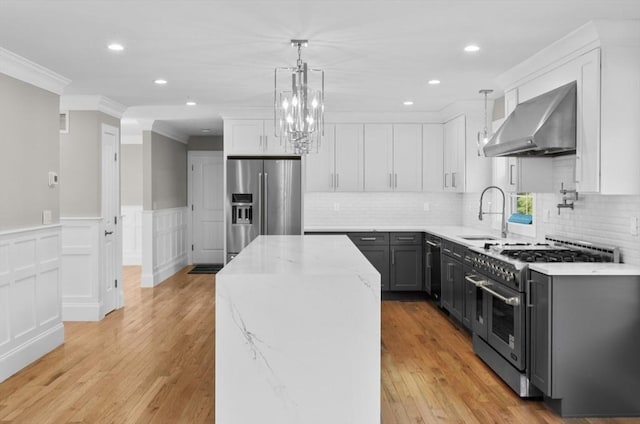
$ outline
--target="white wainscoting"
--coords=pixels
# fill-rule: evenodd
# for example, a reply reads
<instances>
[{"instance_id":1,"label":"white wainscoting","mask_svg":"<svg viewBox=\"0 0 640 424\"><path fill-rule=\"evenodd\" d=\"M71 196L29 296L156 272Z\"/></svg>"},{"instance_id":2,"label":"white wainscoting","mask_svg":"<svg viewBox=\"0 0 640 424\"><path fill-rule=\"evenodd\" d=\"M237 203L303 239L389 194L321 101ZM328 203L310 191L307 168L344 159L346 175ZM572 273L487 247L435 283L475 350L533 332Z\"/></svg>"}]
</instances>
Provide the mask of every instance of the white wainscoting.
<instances>
[{"instance_id":1,"label":"white wainscoting","mask_svg":"<svg viewBox=\"0 0 640 424\"><path fill-rule=\"evenodd\" d=\"M142 252L143 257L141 283L141 287L154 287L181 269L188 264L187 245L187 207L148 211L143 211L142 228L143 245Z\"/></svg>"},{"instance_id":2,"label":"white wainscoting","mask_svg":"<svg viewBox=\"0 0 640 424\"><path fill-rule=\"evenodd\" d=\"M63 321L98 321L104 318L101 302L100 291L101 272L100 261L100 233L102 222L101 217L71 218L62 217L60 221L62 225L62 315Z\"/></svg>"},{"instance_id":3,"label":"white wainscoting","mask_svg":"<svg viewBox=\"0 0 640 424\"><path fill-rule=\"evenodd\" d=\"M142 265L142 205L136 206L121 206L122 222L123 256L123 265Z\"/></svg>"},{"instance_id":4,"label":"white wainscoting","mask_svg":"<svg viewBox=\"0 0 640 424\"><path fill-rule=\"evenodd\" d=\"M41 227L0 232L0 383L26 366L62 344L64 340L64 329L61 317L61 228L59 224Z\"/></svg>"}]
</instances>

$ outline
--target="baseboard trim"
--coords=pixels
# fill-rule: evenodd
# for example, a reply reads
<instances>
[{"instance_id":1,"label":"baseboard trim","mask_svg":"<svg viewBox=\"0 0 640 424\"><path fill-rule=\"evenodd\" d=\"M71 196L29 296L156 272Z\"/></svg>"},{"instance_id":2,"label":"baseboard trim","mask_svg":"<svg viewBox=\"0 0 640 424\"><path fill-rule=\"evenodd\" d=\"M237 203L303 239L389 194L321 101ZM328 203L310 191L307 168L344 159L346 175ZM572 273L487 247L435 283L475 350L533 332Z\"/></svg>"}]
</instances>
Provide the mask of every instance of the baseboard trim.
<instances>
[{"instance_id":1,"label":"baseboard trim","mask_svg":"<svg viewBox=\"0 0 640 424\"><path fill-rule=\"evenodd\" d=\"M101 303L96 302L78 303L63 303L62 308L62 321L101 321L104 317L101 311Z\"/></svg>"},{"instance_id":2,"label":"baseboard trim","mask_svg":"<svg viewBox=\"0 0 640 424\"><path fill-rule=\"evenodd\" d=\"M141 287L149 288L154 287L160 284L165 280L170 277L183 268L188 265L188 259L186 254L185 254L159 269L155 270L152 275L147 274L143 274L141 280Z\"/></svg>"},{"instance_id":3,"label":"baseboard trim","mask_svg":"<svg viewBox=\"0 0 640 424\"><path fill-rule=\"evenodd\" d=\"M55 326L32 338L0 357L0 382L2 382L18 372L28 365L60 346L64 343L64 327L61 322Z\"/></svg>"}]
</instances>

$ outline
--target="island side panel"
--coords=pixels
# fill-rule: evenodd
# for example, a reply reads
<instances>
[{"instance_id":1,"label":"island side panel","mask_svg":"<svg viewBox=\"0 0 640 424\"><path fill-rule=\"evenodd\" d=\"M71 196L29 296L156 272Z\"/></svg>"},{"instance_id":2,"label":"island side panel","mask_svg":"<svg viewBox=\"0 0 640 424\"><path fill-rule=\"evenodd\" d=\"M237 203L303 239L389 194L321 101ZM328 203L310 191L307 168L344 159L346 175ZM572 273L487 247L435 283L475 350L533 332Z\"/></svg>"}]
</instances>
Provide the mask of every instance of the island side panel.
<instances>
[{"instance_id":1,"label":"island side panel","mask_svg":"<svg viewBox=\"0 0 640 424\"><path fill-rule=\"evenodd\" d=\"M232 424L255 422L326 424L330 423L368 424L380 422L380 275L373 272L365 274L335 275L220 275L216 288L216 422Z\"/></svg>"}]
</instances>

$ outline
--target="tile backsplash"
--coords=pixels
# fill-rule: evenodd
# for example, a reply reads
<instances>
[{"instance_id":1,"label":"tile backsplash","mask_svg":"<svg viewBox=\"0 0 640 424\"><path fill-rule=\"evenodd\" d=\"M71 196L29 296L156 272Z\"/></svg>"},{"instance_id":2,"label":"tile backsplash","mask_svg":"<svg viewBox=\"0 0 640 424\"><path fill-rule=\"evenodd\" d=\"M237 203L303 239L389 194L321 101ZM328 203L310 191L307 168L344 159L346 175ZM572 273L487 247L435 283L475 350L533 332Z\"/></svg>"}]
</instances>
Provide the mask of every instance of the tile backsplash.
<instances>
[{"instance_id":1,"label":"tile backsplash","mask_svg":"<svg viewBox=\"0 0 640 424\"><path fill-rule=\"evenodd\" d=\"M306 227L333 227L392 226L459 225L463 221L460 207L462 195L446 193L365 193L358 192L354 193L305 193L304 218Z\"/></svg>"}]
</instances>

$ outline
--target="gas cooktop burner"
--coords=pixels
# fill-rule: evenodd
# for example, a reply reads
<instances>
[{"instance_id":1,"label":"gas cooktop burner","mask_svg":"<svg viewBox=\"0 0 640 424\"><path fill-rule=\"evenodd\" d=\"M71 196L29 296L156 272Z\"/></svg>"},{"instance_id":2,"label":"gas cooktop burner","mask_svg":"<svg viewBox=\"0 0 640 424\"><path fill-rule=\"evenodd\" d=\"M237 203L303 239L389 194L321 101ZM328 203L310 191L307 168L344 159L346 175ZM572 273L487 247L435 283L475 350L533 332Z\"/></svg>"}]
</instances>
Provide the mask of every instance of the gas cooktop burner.
<instances>
[{"instance_id":1,"label":"gas cooktop burner","mask_svg":"<svg viewBox=\"0 0 640 424\"><path fill-rule=\"evenodd\" d=\"M532 263L533 262L610 262L611 259L596 253L586 252L577 250L561 249L521 249L513 250L505 249L499 253L515 260Z\"/></svg>"}]
</instances>

